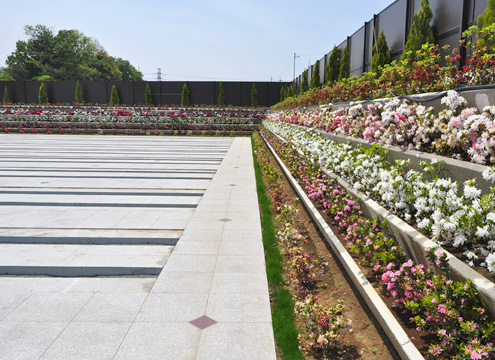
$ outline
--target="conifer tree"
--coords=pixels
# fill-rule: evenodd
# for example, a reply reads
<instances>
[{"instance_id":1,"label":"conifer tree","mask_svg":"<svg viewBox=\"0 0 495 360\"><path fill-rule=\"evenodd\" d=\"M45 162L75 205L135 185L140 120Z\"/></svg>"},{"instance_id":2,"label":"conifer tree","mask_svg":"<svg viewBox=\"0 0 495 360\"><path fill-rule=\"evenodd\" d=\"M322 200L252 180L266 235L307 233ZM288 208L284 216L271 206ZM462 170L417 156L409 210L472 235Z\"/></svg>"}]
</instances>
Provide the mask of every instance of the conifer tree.
<instances>
[{"instance_id":1,"label":"conifer tree","mask_svg":"<svg viewBox=\"0 0 495 360\"><path fill-rule=\"evenodd\" d=\"M291 97L295 96L295 84L291 84L291 85L287 87L286 96L287 97Z\"/></svg>"},{"instance_id":2,"label":"conifer tree","mask_svg":"<svg viewBox=\"0 0 495 360\"><path fill-rule=\"evenodd\" d=\"M381 69L385 66L383 65L389 64L391 60L391 56L383 29L382 29L379 37L376 43L373 47L373 55L372 60L371 67L370 71L375 73L378 77L381 73Z\"/></svg>"},{"instance_id":3,"label":"conifer tree","mask_svg":"<svg viewBox=\"0 0 495 360\"><path fill-rule=\"evenodd\" d=\"M308 83L308 81L307 70L305 70L302 75L302 77L300 89L300 94L301 94L309 90Z\"/></svg>"},{"instance_id":4,"label":"conifer tree","mask_svg":"<svg viewBox=\"0 0 495 360\"><path fill-rule=\"evenodd\" d=\"M223 107L225 106L226 97L222 82L220 82L219 85L218 106Z\"/></svg>"},{"instance_id":5,"label":"conifer tree","mask_svg":"<svg viewBox=\"0 0 495 360\"><path fill-rule=\"evenodd\" d=\"M255 83L253 83L251 91L251 106L254 107L258 107L258 93L257 89L255 85Z\"/></svg>"},{"instance_id":6,"label":"conifer tree","mask_svg":"<svg viewBox=\"0 0 495 360\"><path fill-rule=\"evenodd\" d=\"M181 106L186 107L186 106L190 106L190 93L188 87L186 83L184 83L182 91L181 100Z\"/></svg>"},{"instance_id":7,"label":"conifer tree","mask_svg":"<svg viewBox=\"0 0 495 360\"><path fill-rule=\"evenodd\" d=\"M410 59L411 62L416 60L416 52L421 49L423 45L427 43L432 44L435 42L434 34L430 26L430 23L433 17L433 13L429 5L429 0L421 0L421 7L413 17L413 21L405 46L404 51L401 57L401 60Z\"/></svg>"},{"instance_id":8,"label":"conifer tree","mask_svg":"<svg viewBox=\"0 0 495 360\"><path fill-rule=\"evenodd\" d=\"M113 85L112 88L111 92L110 105L112 106L116 106L120 105L120 100L119 98L117 89L115 85Z\"/></svg>"},{"instance_id":9,"label":"conifer tree","mask_svg":"<svg viewBox=\"0 0 495 360\"><path fill-rule=\"evenodd\" d=\"M321 86L319 69L320 65L319 64L319 60L317 60L313 68L314 69L311 80L311 88L317 88Z\"/></svg>"},{"instance_id":10,"label":"conifer tree","mask_svg":"<svg viewBox=\"0 0 495 360\"><path fill-rule=\"evenodd\" d=\"M330 85L334 83L338 80L340 69L340 63L339 65L340 57L340 52L338 48L334 45L334 46L329 58L329 62L327 66L328 70L326 74L326 85Z\"/></svg>"},{"instance_id":11,"label":"conifer tree","mask_svg":"<svg viewBox=\"0 0 495 360\"><path fill-rule=\"evenodd\" d=\"M478 44L482 46L489 45L495 45L494 43L488 44L485 43L485 39L478 35L482 32L482 29L486 27L495 23L495 0L488 0L488 5L483 14L479 15L478 18L477 22L478 36Z\"/></svg>"},{"instance_id":12,"label":"conifer tree","mask_svg":"<svg viewBox=\"0 0 495 360\"><path fill-rule=\"evenodd\" d=\"M7 104L10 103L10 99L9 98L7 85L5 85L5 88L3 98L3 104Z\"/></svg>"},{"instance_id":13,"label":"conifer tree","mask_svg":"<svg viewBox=\"0 0 495 360\"><path fill-rule=\"evenodd\" d=\"M349 60L350 62L350 57L347 45L344 49L343 56L341 60L341 64L340 69L339 76L338 80L341 80L345 78L349 78L350 74L350 65Z\"/></svg>"},{"instance_id":14,"label":"conifer tree","mask_svg":"<svg viewBox=\"0 0 495 360\"><path fill-rule=\"evenodd\" d=\"M44 105L48 104L48 96L45 89L45 85L43 81L39 89L39 105Z\"/></svg>"},{"instance_id":15,"label":"conifer tree","mask_svg":"<svg viewBox=\"0 0 495 360\"><path fill-rule=\"evenodd\" d=\"M78 81L76 85L75 94L75 100L76 104L80 104L83 103L83 97L82 88L79 81Z\"/></svg>"},{"instance_id":16,"label":"conifer tree","mask_svg":"<svg viewBox=\"0 0 495 360\"><path fill-rule=\"evenodd\" d=\"M148 82L146 83L145 94L145 102L146 106L154 106L153 100L152 97L151 90L149 86Z\"/></svg>"},{"instance_id":17,"label":"conifer tree","mask_svg":"<svg viewBox=\"0 0 495 360\"><path fill-rule=\"evenodd\" d=\"M285 85L282 85L281 89L280 90L280 102L284 100L287 96L286 95L286 89Z\"/></svg>"}]
</instances>

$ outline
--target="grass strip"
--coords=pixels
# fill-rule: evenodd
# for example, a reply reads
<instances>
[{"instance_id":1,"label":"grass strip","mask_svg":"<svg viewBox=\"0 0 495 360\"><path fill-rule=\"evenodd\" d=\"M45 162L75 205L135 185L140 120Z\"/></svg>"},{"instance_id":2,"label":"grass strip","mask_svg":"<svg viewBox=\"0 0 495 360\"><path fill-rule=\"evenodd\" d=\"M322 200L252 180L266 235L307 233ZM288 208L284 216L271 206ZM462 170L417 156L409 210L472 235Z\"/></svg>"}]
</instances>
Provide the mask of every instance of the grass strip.
<instances>
[{"instance_id":1,"label":"grass strip","mask_svg":"<svg viewBox=\"0 0 495 360\"><path fill-rule=\"evenodd\" d=\"M305 359L299 348L298 335L299 332L295 323L294 302L292 295L289 290L284 287L282 256L277 245L277 241L276 232L271 209L271 202L269 198L266 194L266 187L263 181L263 177L261 169L255 149L256 149L255 137L259 137L258 132L253 132L251 139L258 197L261 211L261 222L263 242L265 250L266 268L268 281L272 292L271 296L273 304L272 311L272 319L275 341L284 359L294 360Z\"/></svg>"}]
</instances>

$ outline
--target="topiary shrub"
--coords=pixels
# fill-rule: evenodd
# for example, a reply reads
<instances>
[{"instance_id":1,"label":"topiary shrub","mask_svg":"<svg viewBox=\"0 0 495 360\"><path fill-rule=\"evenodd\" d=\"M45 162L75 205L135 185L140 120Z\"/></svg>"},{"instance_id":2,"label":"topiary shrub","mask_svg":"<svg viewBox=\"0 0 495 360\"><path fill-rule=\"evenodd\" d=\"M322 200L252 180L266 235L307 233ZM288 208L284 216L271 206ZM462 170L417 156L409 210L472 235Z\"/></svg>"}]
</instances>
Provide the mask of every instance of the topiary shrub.
<instances>
[{"instance_id":1,"label":"topiary shrub","mask_svg":"<svg viewBox=\"0 0 495 360\"><path fill-rule=\"evenodd\" d=\"M226 97L222 82L220 82L219 85L218 106L222 107L225 106Z\"/></svg>"},{"instance_id":2,"label":"topiary shrub","mask_svg":"<svg viewBox=\"0 0 495 360\"><path fill-rule=\"evenodd\" d=\"M184 83L182 91L181 100L181 106L185 107L186 106L190 106L190 93L188 87L186 83Z\"/></svg>"},{"instance_id":3,"label":"topiary shrub","mask_svg":"<svg viewBox=\"0 0 495 360\"><path fill-rule=\"evenodd\" d=\"M330 85L334 83L339 80L338 79L340 70L340 51L338 47L334 45L334 47L329 58L329 62L327 66L326 77L326 81L327 85Z\"/></svg>"},{"instance_id":4,"label":"topiary shrub","mask_svg":"<svg viewBox=\"0 0 495 360\"><path fill-rule=\"evenodd\" d=\"M416 52L421 50L422 46L427 43L434 44L435 40L433 32L430 26L430 23L433 17L433 13L429 5L429 0L421 0L421 7L413 17L413 21L405 46L404 51L401 57L401 60L409 59L411 63L416 61Z\"/></svg>"},{"instance_id":5,"label":"topiary shrub","mask_svg":"<svg viewBox=\"0 0 495 360\"><path fill-rule=\"evenodd\" d=\"M7 85L5 85L5 88L3 98L3 104L7 104L10 103L10 99L9 98Z\"/></svg>"},{"instance_id":6,"label":"topiary shrub","mask_svg":"<svg viewBox=\"0 0 495 360\"><path fill-rule=\"evenodd\" d=\"M79 81L78 81L76 85L75 94L75 100L76 104L82 104L83 102L83 97L82 88Z\"/></svg>"},{"instance_id":7,"label":"topiary shrub","mask_svg":"<svg viewBox=\"0 0 495 360\"><path fill-rule=\"evenodd\" d=\"M345 78L349 78L350 74L350 65L349 60L350 62L350 57L347 45L344 49L343 56L342 55L340 70L338 79L341 80Z\"/></svg>"},{"instance_id":8,"label":"topiary shrub","mask_svg":"<svg viewBox=\"0 0 495 360\"><path fill-rule=\"evenodd\" d=\"M148 82L146 83L145 96L145 102L146 106L154 106L153 100L152 97L151 90L149 86Z\"/></svg>"},{"instance_id":9,"label":"topiary shrub","mask_svg":"<svg viewBox=\"0 0 495 360\"><path fill-rule=\"evenodd\" d=\"M257 89L255 85L255 83L252 84L251 95L251 106L254 107L258 107L258 93Z\"/></svg>"},{"instance_id":10,"label":"topiary shrub","mask_svg":"<svg viewBox=\"0 0 495 360\"><path fill-rule=\"evenodd\" d=\"M374 73L378 76L381 75L381 69L385 66L383 65L389 64L391 60L391 56L383 29L382 29L379 37L376 44L373 47L373 55L372 60L371 67L370 71Z\"/></svg>"},{"instance_id":11,"label":"topiary shrub","mask_svg":"<svg viewBox=\"0 0 495 360\"><path fill-rule=\"evenodd\" d=\"M39 91L39 105L44 105L48 104L48 96L45 89L45 85L42 81Z\"/></svg>"},{"instance_id":12,"label":"topiary shrub","mask_svg":"<svg viewBox=\"0 0 495 360\"><path fill-rule=\"evenodd\" d=\"M112 86L110 101L110 105L112 106L116 106L120 105L120 101L117 89L115 85Z\"/></svg>"},{"instance_id":13,"label":"topiary shrub","mask_svg":"<svg viewBox=\"0 0 495 360\"><path fill-rule=\"evenodd\" d=\"M320 68L319 61L320 60L317 60L314 66L314 69L311 80L311 88L316 88L321 87L320 77L319 66Z\"/></svg>"}]
</instances>

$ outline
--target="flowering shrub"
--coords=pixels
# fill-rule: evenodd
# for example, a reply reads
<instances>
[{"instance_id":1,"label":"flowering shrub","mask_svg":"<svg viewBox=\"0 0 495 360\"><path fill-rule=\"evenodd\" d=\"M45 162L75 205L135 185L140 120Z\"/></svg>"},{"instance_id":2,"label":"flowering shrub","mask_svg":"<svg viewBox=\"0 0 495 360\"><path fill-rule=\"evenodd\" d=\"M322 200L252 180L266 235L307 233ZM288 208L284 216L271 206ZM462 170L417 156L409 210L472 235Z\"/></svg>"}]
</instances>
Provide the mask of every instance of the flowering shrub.
<instances>
[{"instance_id":1,"label":"flowering shrub","mask_svg":"<svg viewBox=\"0 0 495 360\"><path fill-rule=\"evenodd\" d=\"M468 48L468 52L471 56L463 68L458 71L459 51L456 47L450 52L447 45L440 50L439 45L426 44L415 55L416 60L412 64L409 60L395 61L383 68L380 76L370 72L363 74L362 78L355 77L348 79L344 79L332 85L318 88L313 88L297 96L290 97L272 107L272 109L284 109L328 104L334 102L353 101L436 91L450 90L462 86L471 86L495 83L495 52L493 47L489 45L481 46L468 40L472 38L475 31L474 27L464 33L461 42L461 46ZM495 26L491 25L485 28L479 35L486 39L493 39L495 35ZM443 58L445 65L440 66Z\"/></svg>"},{"instance_id":2,"label":"flowering shrub","mask_svg":"<svg viewBox=\"0 0 495 360\"><path fill-rule=\"evenodd\" d=\"M411 259L407 259L405 254L392 238L385 236L382 230L383 224L364 218L360 209L336 182L329 180L316 163L300 152L290 143L279 139L268 132L264 132L265 136L300 184L319 208L324 210L340 233L345 233L348 250L361 255L362 263L372 267L376 276L395 300L395 306L409 314L411 323L421 332L427 331L437 337L431 344L427 354L432 358L440 356L451 359L495 359L495 349L493 342L495 335L495 322L491 321L485 311L483 301L479 298L477 290L469 280L463 283L451 281L448 277L449 269L445 254L437 257L432 249L429 253L429 257L433 264L437 264L437 272L420 264L416 265ZM313 335L313 345L316 349L325 340L318 335ZM311 325L316 327L317 317L313 315ZM495 177L495 170L491 169L487 176ZM304 308L305 304L299 304L299 308ZM305 299L310 304L312 299Z\"/></svg>"},{"instance_id":3,"label":"flowering shrub","mask_svg":"<svg viewBox=\"0 0 495 360\"><path fill-rule=\"evenodd\" d=\"M457 183L439 176L442 163L423 164L424 173L411 170L406 171L407 161L397 161L393 167L384 160L386 151L378 146L365 150L360 147L355 148L345 144L336 144L313 131L294 127L283 123L266 121L265 125L268 130L289 140L295 147L291 151L292 156L296 155L298 149L302 149L313 162L305 166L304 171L309 170L313 167L322 166L352 183L354 187L372 196L390 210L407 221L415 221L419 229L432 236L433 240L440 244L463 248L470 265L476 264L487 267L491 271L495 270L495 208L495 187L490 194L481 196L481 191L476 188L474 180L465 182L463 194ZM495 168L490 168L482 174L485 180L495 182ZM330 204L327 200L322 205L325 209ZM338 218L343 212L335 214ZM312 186L321 186L319 183Z\"/></svg>"},{"instance_id":4,"label":"flowering shrub","mask_svg":"<svg viewBox=\"0 0 495 360\"><path fill-rule=\"evenodd\" d=\"M325 353L339 345L342 336L345 330L352 327L352 321L344 317L344 305L342 300L338 301L337 305L328 307L317 304L317 296L310 295L303 301L296 303L296 311L305 321L304 323L306 328L303 333L299 335L301 345L306 352L313 350Z\"/></svg>"},{"instance_id":5,"label":"flowering shrub","mask_svg":"<svg viewBox=\"0 0 495 360\"><path fill-rule=\"evenodd\" d=\"M495 106L485 107L482 113L478 113L477 108L467 108L466 100L454 91L449 91L441 101L447 108L435 116L431 107L427 108L422 105L412 105L395 98L384 105L378 102L366 106L359 104L331 111L331 107L322 107L316 110L300 110L296 109L284 112L272 113L267 117L271 120L295 124L321 130L342 136L350 136L364 139L370 142L400 146L427 152L434 152L459 159L467 159L480 164L495 164Z\"/></svg>"}]
</instances>

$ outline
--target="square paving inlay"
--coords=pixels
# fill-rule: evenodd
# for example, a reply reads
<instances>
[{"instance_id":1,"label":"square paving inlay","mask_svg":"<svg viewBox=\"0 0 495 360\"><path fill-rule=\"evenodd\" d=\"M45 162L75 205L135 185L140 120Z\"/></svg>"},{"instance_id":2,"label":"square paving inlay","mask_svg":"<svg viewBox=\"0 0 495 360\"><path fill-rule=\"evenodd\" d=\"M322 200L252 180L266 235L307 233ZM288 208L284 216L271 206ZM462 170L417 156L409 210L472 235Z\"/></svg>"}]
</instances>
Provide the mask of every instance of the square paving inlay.
<instances>
[{"instance_id":1,"label":"square paving inlay","mask_svg":"<svg viewBox=\"0 0 495 360\"><path fill-rule=\"evenodd\" d=\"M202 330L203 330L217 323L215 320L205 315L194 320L190 321L191 324Z\"/></svg>"}]
</instances>

